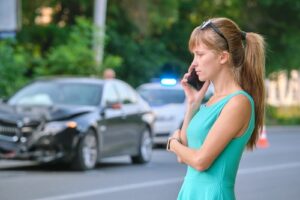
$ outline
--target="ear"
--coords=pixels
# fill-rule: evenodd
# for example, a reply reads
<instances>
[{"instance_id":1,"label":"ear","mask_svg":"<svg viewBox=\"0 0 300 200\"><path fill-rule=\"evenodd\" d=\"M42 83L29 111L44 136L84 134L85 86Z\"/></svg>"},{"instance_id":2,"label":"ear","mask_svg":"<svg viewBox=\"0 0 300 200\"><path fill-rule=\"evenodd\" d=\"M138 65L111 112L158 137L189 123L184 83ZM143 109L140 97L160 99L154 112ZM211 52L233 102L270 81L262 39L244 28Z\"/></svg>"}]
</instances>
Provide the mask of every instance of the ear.
<instances>
[{"instance_id":1,"label":"ear","mask_svg":"<svg viewBox=\"0 0 300 200\"><path fill-rule=\"evenodd\" d=\"M225 51L222 51L220 54L219 58L220 62L220 64L227 64L225 63L229 62L229 56L230 58L229 52Z\"/></svg>"}]
</instances>

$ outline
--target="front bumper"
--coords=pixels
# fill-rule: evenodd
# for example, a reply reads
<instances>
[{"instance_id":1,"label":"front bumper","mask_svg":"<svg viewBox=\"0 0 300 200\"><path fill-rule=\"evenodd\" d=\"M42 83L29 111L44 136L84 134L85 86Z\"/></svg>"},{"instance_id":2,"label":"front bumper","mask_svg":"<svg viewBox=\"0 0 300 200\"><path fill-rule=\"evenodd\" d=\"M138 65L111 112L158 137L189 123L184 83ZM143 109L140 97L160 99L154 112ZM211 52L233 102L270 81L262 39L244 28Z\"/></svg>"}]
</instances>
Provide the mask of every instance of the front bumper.
<instances>
[{"instance_id":1,"label":"front bumper","mask_svg":"<svg viewBox=\"0 0 300 200\"><path fill-rule=\"evenodd\" d=\"M49 162L61 159L69 159L73 156L72 154L72 150L75 146L75 142L77 142L76 135L78 135L75 130L70 130L54 135L42 135L44 134L37 135L33 135L25 142L19 139L17 141L13 141L5 140L0 138L0 159L25 160L32 160L40 162Z\"/></svg>"},{"instance_id":2,"label":"front bumper","mask_svg":"<svg viewBox=\"0 0 300 200\"><path fill-rule=\"evenodd\" d=\"M37 149L39 150L29 151L25 151L13 150L8 152L4 152L0 153L0 159L4 159L21 160L32 160L40 162L49 162L60 159L64 157L64 155L63 151L59 151L54 149Z\"/></svg>"}]
</instances>

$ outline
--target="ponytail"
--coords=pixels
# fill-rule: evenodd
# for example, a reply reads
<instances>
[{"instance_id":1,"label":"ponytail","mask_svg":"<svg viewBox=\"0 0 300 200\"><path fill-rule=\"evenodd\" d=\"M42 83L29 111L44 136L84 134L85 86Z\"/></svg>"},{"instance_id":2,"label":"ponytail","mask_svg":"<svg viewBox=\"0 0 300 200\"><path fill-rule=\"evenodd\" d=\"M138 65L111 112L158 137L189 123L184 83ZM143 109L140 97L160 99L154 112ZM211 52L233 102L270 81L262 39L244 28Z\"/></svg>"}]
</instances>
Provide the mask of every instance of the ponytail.
<instances>
[{"instance_id":1,"label":"ponytail","mask_svg":"<svg viewBox=\"0 0 300 200\"><path fill-rule=\"evenodd\" d=\"M241 67L240 76L240 82L243 89L249 93L252 97L254 101L255 107L255 127L250 139L247 144L247 149L252 150L255 146L257 140L262 129L264 124L265 102L265 87L264 83L265 63L265 43L263 38L261 35L254 33L247 33L246 38L244 62L243 66Z\"/></svg>"},{"instance_id":2,"label":"ponytail","mask_svg":"<svg viewBox=\"0 0 300 200\"><path fill-rule=\"evenodd\" d=\"M247 148L251 150L254 149L257 140L264 124L265 100L264 70L265 68L265 43L263 38L261 35L254 33L247 33L241 30L235 22L227 18L213 18L211 20L219 32L213 31L210 29L202 30L201 27L197 27L193 32L190 39L189 44L191 50L198 42L200 40L209 47L217 51L228 51L231 56L231 61L233 65L232 70L237 83L239 83L243 90L244 90L252 96L255 106L255 125L254 130L247 144ZM214 34L204 34L210 31ZM220 33L222 33L224 37L220 37ZM242 44L244 40L245 44Z\"/></svg>"}]
</instances>

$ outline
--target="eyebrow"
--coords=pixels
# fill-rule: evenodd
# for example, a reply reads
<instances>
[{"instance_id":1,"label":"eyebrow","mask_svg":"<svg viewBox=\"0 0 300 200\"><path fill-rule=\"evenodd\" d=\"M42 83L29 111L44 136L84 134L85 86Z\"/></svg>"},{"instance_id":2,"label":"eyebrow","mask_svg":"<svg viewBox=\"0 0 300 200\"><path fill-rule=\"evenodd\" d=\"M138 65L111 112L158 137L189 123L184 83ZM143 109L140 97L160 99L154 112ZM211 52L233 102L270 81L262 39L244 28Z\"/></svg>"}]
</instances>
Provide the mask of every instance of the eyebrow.
<instances>
[{"instance_id":1,"label":"eyebrow","mask_svg":"<svg viewBox=\"0 0 300 200\"><path fill-rule=\"evenodd\" d=\"M197 50L193 52L197 53L204 53L204 51L200 50Z\"/></svg>"}]
</instances>

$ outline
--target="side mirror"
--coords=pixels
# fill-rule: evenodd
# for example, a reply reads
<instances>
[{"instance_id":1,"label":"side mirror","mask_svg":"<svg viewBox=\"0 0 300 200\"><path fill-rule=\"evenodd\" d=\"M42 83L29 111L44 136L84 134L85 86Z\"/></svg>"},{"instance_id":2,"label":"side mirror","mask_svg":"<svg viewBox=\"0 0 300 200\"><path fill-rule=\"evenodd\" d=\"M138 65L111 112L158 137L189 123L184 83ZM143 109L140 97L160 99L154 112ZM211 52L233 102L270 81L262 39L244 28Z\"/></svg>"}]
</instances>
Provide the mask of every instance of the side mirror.
<instances>
[{"instance_id":1,"label":"side mirror","mask_svg":"<svg viewBox=\"0 0 300 200\"><path fill-rule=\"evenodd\" d=\"M107 102L105 107L101 108L100 111L100 115L103 117L107 116L106 115L107 108L108 109L118 110L122 108L122 104L118 102Z\"/></svg>"},{"instance_id":2,"label":"side mirror","mask_svg":"<svg viewBox=\"0 0 300 200\"><path fill-rule=\"evenodd\" d=\"M122 108L122 104L119 102L107 102L106 107L106 108L115 109L113 110L118 110Z\"/></svg>"}]
</instances>

